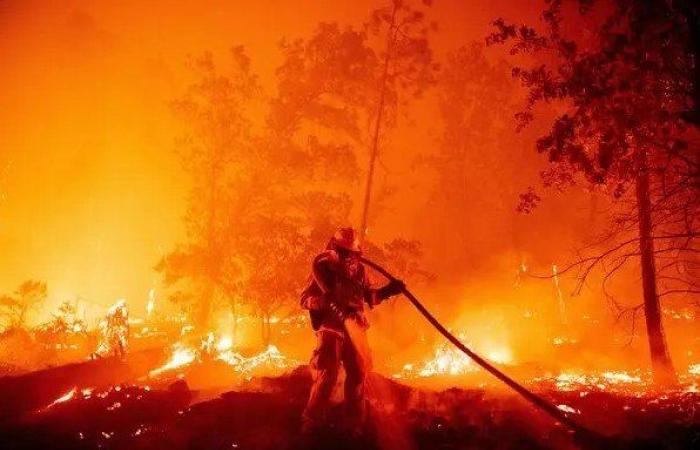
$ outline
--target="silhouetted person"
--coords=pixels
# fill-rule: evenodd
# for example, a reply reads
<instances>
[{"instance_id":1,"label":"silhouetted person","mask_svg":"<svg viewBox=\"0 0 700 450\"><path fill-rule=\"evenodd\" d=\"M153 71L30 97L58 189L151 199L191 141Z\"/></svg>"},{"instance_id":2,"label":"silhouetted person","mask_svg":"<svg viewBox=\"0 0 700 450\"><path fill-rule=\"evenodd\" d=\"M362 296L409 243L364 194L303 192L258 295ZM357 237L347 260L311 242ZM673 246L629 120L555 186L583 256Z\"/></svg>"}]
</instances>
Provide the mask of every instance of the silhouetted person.
<instances>
[{"instance_id":1,"label":"silhouetted person","mask_svg":"<svg viewBox=\"0 0 700 450\"><path fill-rule=\"evenodd\" d=\"M314 259L309 284L301 296L301 306L310 311L312 325L317 337L317 345L310 363L313 376L313 383L303 417L303 431L307 433L324 424L330 404L330 398L342 364L346 374L344 389L347 425L355 431L361 430L365 411L364 387L366 376L371 367L369 353L362 348L366 338L365 332L369 324L364 312L364 303L372 307L389 297L401 293L404 283L396 279L378 290L370 286L364 267L360 260L361 250L357 234L353 228L340 228L331 239L326 250Z\"/></svg>"}]
</instances>

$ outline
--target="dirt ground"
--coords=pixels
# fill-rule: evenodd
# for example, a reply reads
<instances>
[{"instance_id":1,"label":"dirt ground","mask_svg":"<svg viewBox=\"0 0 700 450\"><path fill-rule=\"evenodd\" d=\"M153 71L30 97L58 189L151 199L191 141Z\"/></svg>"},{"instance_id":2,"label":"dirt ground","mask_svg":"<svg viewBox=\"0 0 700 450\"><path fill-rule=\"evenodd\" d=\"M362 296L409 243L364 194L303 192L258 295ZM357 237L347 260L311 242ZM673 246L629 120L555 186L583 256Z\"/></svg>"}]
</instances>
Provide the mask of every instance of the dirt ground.
<instances>
[{"instance_id":1,"label":"dirt ground","mask_svg":"<svg viewBox=\"0 0 700 450\"><path fill-rule=\"evenodd\" d=\"M109 374L122 375L118 365L99 375L104 387L83 388L96 380L83 377L59 402L51 403L60 396L49 397L73 382L56 375L63 367L49 372L0 379L0 395L9 395L13 389L15 399L32 398L23 403L17 401L1 416L0 439L3 449L112 449L116 450L149 449L185 450L248 449L457 449L571 449L575 448L692 449L700 445L700 395L693 392L682 392L654 397L599 393L541 391L554 403L570 406L577 421L608 437L575 435L563 428L519 398L507 393L498 393L477 389L451 389L436 391L413 388L376 375L369 382L370 410L364 434L351 433L343 427L342 410L339 406L329 417L329 426L310 435L300 434L300 415L311 383L307 367L300 367L283 376L252 379L233 390L219 394L192 391L183 380L152 386L136 383L110 384ZM94 364L70 369L75 381L80 371L94 373ZM44 395L30 395L36 383L42 383ZM63 384L52 390L47 388L60 380Z\"/></svg>"}]
</instances>

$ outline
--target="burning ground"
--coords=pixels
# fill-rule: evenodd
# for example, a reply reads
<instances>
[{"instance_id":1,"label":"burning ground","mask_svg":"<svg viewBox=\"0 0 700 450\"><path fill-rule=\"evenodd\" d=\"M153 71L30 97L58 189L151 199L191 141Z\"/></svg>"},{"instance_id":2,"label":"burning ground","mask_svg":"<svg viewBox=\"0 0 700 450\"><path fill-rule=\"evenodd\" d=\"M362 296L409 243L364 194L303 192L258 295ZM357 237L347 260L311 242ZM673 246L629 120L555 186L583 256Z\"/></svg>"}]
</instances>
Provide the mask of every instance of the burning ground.
<instances>
[{"instance_id":1,"label":"burning ground","mask_svg":"<svg viewBox=\"0 0 700 450\"><path fill-rule=\"evenodd\" d=\"M359 438L350 436L341 428L327 430L310 441L300 438L300 417L311 382L307 366L272 346L259 353L238 350L230 338L212 332L199 339L189 338L159 349L133 351L125 358L107 357L1 378L0 389L4 405L0 417L3 448L200 449L247 448L261 449L284 448L409 448L436 449L463 448L496 449L601 448L601 443L572 433L503 388L467 358L446 345L439 345L431 355L388 376L373 374L368 385L371 406L369 435ZM692 448L700 438L700 366L694 365L681 372L679 387L662 391L653 387L649 373L637 371L564 372L535 376L501 352L486 356L580 423L609 437L604 443L611 448Z\"/></svg>"}]
</instances>

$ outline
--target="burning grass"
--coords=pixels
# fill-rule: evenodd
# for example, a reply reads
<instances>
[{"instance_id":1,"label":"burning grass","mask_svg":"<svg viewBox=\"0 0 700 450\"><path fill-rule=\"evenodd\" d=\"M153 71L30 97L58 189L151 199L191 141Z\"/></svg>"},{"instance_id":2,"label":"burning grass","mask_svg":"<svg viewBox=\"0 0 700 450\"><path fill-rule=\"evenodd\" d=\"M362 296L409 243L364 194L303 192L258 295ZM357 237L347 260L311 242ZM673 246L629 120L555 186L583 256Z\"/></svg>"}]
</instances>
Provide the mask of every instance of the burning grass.
<instances>
[{"instance_id":1,"label":"burning grass","mask_svg":"<svg viewBox=\"0 0 700 450\"><path fill-rule=\"evenodd\" d=\"M150 371L149 376L153 378L161 378L184 377L189 373L195 371L198 366L223 363L241 379L250 379L255 375L277 375L298 366L300 362L283 355L276 346L270 345L263 351L248 357L234 350L233 339L229 336L216 337L215 333L211 332L196 345L179 342L175 344L168 360L165 364Z\"/></svg>"},{"instance_id":2,"label":"burning grass","mask_svg":"<svg viewBox=\"0 0 700 450\"><path fill-rule=\"evenodd\" d=\"M372 427L368 435L358 440L338 430L329 430L315 437L316 447L299 439L299 420L310 381L309 373L302 366L286 375L251 379L249 384L212 399L191 403L196 396L182 380L161 388L146 385L120 384L104 387L73 387L46 406L8 427L0 428L0 434L9 442L22 448L37 448L172 449L250 448L255 449L333 448L359 449L400 448L443 449L447 448L512 449L574 448L582 442L512 394L474 389L452 389L441 391L415 389L375 375L370 379L372 398ZM636 444L655 445L659 448L690 448L700 429L699 393L675 391L657 395L633 395L607 390L584 391L579 383L573 384L572 389L558 390L555 381L548 385L542 380L539 392L581 422L612 437L615 448L636 448ZM602 378L611 385L638 385L638 380L617 374Z\"/></svg>"},{"instance_id":3,"label":"burning grass","mask_svg":"<svg viewBox=\"0 0 700 450\"><path fill-rule=\"evenodd\" d=\"M154 449L244 448L294 448L298 443L299 420L310 380L301 362L273 345L261 350L239 347L230 334L211 332L197 338L188 322L179 318L156 322L152 308L148 319L128 319L127 342L106 339L129 352L121 358L100 358L90 363L98 366L113 361L124 366L145 346L156 344L163 349L161 358L150 356L137 372L121 369L130 382L111 384L71 381L70 376L53 388L55 395L8 419L0 433L9 442L45 447L58 443L65 448ZM349 448L386 448L387 439L394 443L388 448L405 448L403 444L427 449L438 448L572 448L571 435L502 387L468 358L447 343L439 343L386 379L374 375L371 401L375 423L390 428L398 441L388 438L385 431L373 429L371 441L357 442L331 432L323 443L345 441ZM660 392L653 387L650 374L640 369L556 370L523 365L506 344L482 343L477 352L582 423L626 441L663 435L681 449L695 438L700 421L699 402L700 364L695 363L680 371L680 387ZM567 344L551 340L553 350ZM392 374L391 368L381 365L377 370ZM464 332L459 339L470 342ZM117 321L123 332L124 321ZM91 333L83 328L78 333Z\"/></svg>"}]
</instances>

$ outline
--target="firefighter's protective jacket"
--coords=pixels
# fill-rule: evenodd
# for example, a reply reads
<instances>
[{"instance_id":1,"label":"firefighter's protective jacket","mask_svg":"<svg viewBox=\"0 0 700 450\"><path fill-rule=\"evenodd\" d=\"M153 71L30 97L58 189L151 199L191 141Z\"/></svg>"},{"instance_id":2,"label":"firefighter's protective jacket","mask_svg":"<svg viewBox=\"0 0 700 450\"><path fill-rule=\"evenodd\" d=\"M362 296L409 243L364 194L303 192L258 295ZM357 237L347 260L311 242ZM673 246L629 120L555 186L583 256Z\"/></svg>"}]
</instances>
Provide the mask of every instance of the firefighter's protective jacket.
<instances>
[{"instance_id":1,"label":"firefighter's protective jacket","mask_svg":"<svg viewBox=\"0 0 700 450\"><path fill-rule=\"evenodd\" d=\"M363 264L357 260L342 261L334 250L327 250L318 255L313 261L312 270L308 285L301 295L301 306L310 311L311 319L314 330L318 330L322 328L342 332L344 328L341 320L331 306L340 311L347 316L355 318L360 324L368 325L364 312L364 303L372 307L379 303L388 296L380 289L372 288L370 284Z\"/></svg>"}]
</instances>

